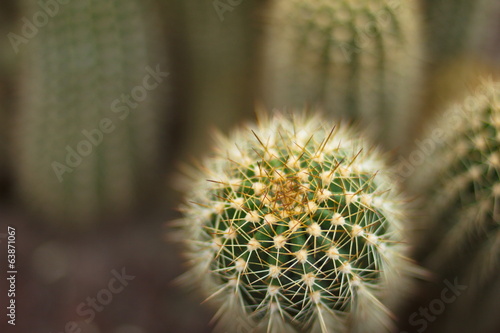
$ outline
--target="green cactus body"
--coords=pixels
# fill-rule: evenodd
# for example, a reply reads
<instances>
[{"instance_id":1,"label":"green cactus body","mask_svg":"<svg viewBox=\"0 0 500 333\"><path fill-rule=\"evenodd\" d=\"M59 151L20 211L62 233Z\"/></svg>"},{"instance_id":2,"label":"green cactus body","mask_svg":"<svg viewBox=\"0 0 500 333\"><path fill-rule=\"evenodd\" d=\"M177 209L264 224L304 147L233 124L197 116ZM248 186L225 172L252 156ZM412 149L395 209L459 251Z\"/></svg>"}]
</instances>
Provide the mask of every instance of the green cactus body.
<instances>
[{"instance_id":1,"label":"green cactus body","mask_svg":"<svg viewBox=\"0 0 500 333\"><path fill-rule=\"evenodd\" d=\"M158 97L167 85L163 52L156 46L158 25L154 28L149 24L156 24L154 10L139 0L73 1L60 6L58 14L50 18L48 24L40 28L36 37L20 47L25 63L23 95L17 133L18 149L17 169L21 195L31 208L47 219L70 224L88 224L95 219L112 214L125 215L132 211L157 181L160 159L159 134L163 120ZM29 3L26 15L41 10L34 1Z\"/></svg>"},{"instance_id":2,"label":"green cactus body","mask_svg":"<svg viewBox=\"0 0 500 333\"><path fill-rule=\"evenodd\" d=\"M342 127L328 128L319 117L296 116L292 118L279 114L269 119L261 119L260 125L247 127L234 133L230 138L221 138L215 155L206 160L201 171L193 171L188 203L184 208L185 217L180 223L183 227L188 257L193 268L183 277L187 284L199 282L210 299L221 306L216 316L228 331L309 332L365 332L368 326L372 332L385 331L391 326L390 313L386 306L390 299L400 296L412 264L404 258L405 247L402 243L401 198L395 192L381 156L376 150L370 150L354 133Z\"/></svg>"},{"instance_id":3,"label":"green cactus body","mask_svg":"<svg viewBox=\"0 0 500 333\"><path fill-rule=\"evenodd\" d=\"M484 323L479 315L471 326L459 318L471 318L469 314L483 308L483 298L487 299L492 291L490 287L498 277L500 269L500 126L500 84L488 81L478 87L478 91L467 98L462 104L454 106L444 114L441 122L432 129L432 133L441 133L439 142L434 142L435 147L426 164L421 167L410 184L410 188L415 188L422 196L429 216L420 227L426 231L422 238L419 255L429 268L442 278L457 279L468 288L467 293L453 304L449 321L436 331L469 332L479 328ZM491 312L485 311L482 316L489 316Z\"/></svg>"},{"instance_id":4,"label":"green cactus body","mask_svg":"<svg viewBox=\"0 0 500 333\"><path fill-rule=\"evenodd\" d=\"M440 258L436 266L437 268L448 259L455 256L457 248L463 247L469 237L491 237L498 229L498 212L495 211L496 203L500 194L499 176L500 168L500 111L498 101L499 95L499 84L488 82L478 87L478 92L468 97L463 104L457 104L442 116L444 120L437 125L437 130L444 133L444 140L436 146L426 165L417 172L410 187L414 187L420 193L425 193L430 203L432 218L423 227L432 232L443 247L433 255Z\"/></svg>"},{"instance_id":5,"label":"green cactus body","mask_svg":"<svg viewBox=\"0 0 500 333\"><path fill-rule=\"evenodd\" d=\"M368 126L376 137L391 148L405 145L417 105L415 93L420 81L419 75L422 57L417 9L414 1L359 0L355 1L303 0L277 0L267 20L269 28L266 46L263 96L270 107L303 107L307 105L316 105L335 115L350 118Z\"/></svg>"}]
</instances>

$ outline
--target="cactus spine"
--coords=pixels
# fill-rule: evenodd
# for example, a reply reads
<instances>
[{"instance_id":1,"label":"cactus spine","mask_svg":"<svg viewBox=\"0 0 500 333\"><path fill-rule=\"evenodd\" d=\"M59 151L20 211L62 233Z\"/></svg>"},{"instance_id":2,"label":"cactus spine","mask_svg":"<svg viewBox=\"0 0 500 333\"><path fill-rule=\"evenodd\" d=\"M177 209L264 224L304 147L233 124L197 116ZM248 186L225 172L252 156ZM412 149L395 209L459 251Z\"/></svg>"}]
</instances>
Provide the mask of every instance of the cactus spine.
<instances>
[{"instance_id":1,"label":"cactus spine","mask_svg":"<svg viewBox=\"0 0 500 333\"><path fill-rule=\"evenodd\" d=\"M219 305L217 316L228 331L307 332L365 332L368 326L372 332L387 331L391 325L390 312L385 305L401 295L413 266L404 256L406 248L402 242L402 202L391 182L390 176L378 151L370 148L350 130L342 126L330 128L321 117L289 116L278 114L270 118L261 118L260 123L237 131L229 138L219 138L216 154L204 161L202 169L191 172L190 188L181 224L191 270L183 277L186 284L200 283L209 300Z\"/></svg>"},{"instance_id":2,"label":"cactus spine","mask_svg":"<svg viewBox=\"0 0 500 333\"><path fill-rule=\"evenodd\" d=\"M148 2L136 0L88 1L73 1L61 6L59 11L21 51L26 58L23 105L18 130L19 153L17 167L21 194L29 205L47 219L69 223L88 223L97 218L113 213L128 214L156 181L159 151L159 132L162 119L155 97L166 86L163 61L155 58L157 50L153 51L152 42L156 40L156 33L149 24L155 19L146 10ZM40 9L34 1L27 8L28 12ZM162 72L153 77L152 71Z\"/></svg>"},{"instance_id":3,"label":"cactus spine","mask_svg":"<svg viewBox=\"0 0 500 333\"><path fill-rule=\"evenodd\" d=\"M494 291L490 288L498 277L500 269L500 112L500 86L498 82L486 81L479 87L477 92L466 99L463 104L456 105L443 115L443 121L436 126L437 130L442 132L444 139L437 143L437 147L416 175L412 184L425 199L425 207L430 210L428 222L421 226L426 232L420 253L426 265L442 278L457 279L464 285L468 286L467 293L452 305L450 320L436 331L468 332L472 330L491 331L479 329L487 320L488 316L498 322L487 310L480 315L476 309L484 309L483 304ZM469 324L459 318L469 318L471 312L477 313L473 326L466 329Z\"/></svg>"},{"instance_id":4,"label":"cactus spine","mask_svg":"<svg viewBox=\"0 0 500 333\"><path fill-rule=\"evenodd\" d=\"M350 1L308 0L277 0L268 19L269 31L266 45L264 91L266 101L271 107L317 105L338 116L349 117L370 126L377 138L392 148L405 145L404 141L411 127L415 108L415 90L420 82L419 71L422 53L416 3L411 1L365 0Z\"/></svg>"}]
</instances>

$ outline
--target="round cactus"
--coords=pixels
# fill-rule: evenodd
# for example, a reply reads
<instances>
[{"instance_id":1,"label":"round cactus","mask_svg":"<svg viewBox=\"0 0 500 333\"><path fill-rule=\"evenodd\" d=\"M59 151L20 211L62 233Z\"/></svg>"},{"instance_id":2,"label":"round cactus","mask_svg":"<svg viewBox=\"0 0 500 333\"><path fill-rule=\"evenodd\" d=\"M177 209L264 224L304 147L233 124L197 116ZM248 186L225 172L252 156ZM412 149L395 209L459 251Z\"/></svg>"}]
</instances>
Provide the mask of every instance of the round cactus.
<instances>
[{"instance_id":1,"label":"round cactus","mask_svg":"<svg viewBox=\"0 0 500 333\"><path fill-rule=\"evenodd\" d=\"M191 269L183 278L186 283L199 282L209 299L220 306L216 318L231 332L267 331L272 332L310 331L315 332L365 332L367 327L374 332L387 330L391 325L388 302L400 296L402 284L413 266L404 256L406 248L402 241L402 201L391 181L390 175L379 152L367 146L355 133L341 125L329 127L318 117L277 115L271 118L261 117L259 124L236 131L230 138L219 137L218 151L204 162L203 167L191 172L190 188L181 224Z\"/></svg>"},{"instance_id":2,"label":"round cactus","mask_svg":"<svg viewBox=\"0 0 500 333\"><path fill-rule=\"evenodd\" d=\"M469 243L471 237L490 237L494 231L498 232L499 220L497 208L500 191L499 177L500 171L500 110L498 102L500 95L499 83L487 82L478 87L478 92L469 96L462 104L457 104L444 114L442 121L431 130L438 142L433 143L432 155L424 166L418 169L409 186L426 195L431 218L422 220L427 222L421 229L430 231L431 235L426 235L424 248L429 249L429 241L433 239L442 246L432 254L437 267L441 267L445 261L456 264L456 251ZM482 241L474 244L483 244Z\"/></svg>"},{"instance_id":3,"label":"round cactus","mask_svg":"<svg viewBox=\"0 0 500 333\"><path fill-rule=\"evenodd\" d=\"M424 222L420 227L424 231L421 238L418 256L440 278L459 281L461 285L467 286L467 291L447 309L448 317L438 324L432 324L436 332L468 332L473 331L488 332L496 330L484 328L493 320L498 324L498 319L484 308L491 296L499 294L493 289L500 271L500 111L500 83L488 80L478 87L476 92L444 113L442 120L430 130L434 134L432 146L428 140L427 148L433 146L425 164L418 168L409 186L422 196L428 216L420 220ZM440 290L434 290L435 294L429 295L429 299L439 297ZM468 322L472 312L476 321Z\"/></svg>"}]
</instances>

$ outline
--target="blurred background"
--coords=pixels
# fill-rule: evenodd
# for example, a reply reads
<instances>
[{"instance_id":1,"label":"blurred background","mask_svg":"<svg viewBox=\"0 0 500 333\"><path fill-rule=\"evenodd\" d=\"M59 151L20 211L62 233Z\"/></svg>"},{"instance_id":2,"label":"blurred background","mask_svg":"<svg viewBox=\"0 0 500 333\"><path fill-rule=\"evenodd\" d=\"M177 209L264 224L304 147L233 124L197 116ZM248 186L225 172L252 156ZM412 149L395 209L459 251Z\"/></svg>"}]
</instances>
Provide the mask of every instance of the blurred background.
<instances>
[{"instance_id":1,"label":"blurred background","mask_svg":"<svg viewBox=\"0 0 500 333\"><path fill-rule=\"evenodd\" d=\"M269 18L274 0L107 0L59 0L25 1L1 0L0 6L0 201L0 332L154 333L159 332L210 332L212 311L200 303L203 299L175 285L175 279L184 271L179 246L167 239L167 223L180 217L177 208L183 199L175 187L182 164L200 160L210 149L213 129L226 133L234 126L255 118L255 107L266 107L263 95L262 69L266 32L273 23ZM457 12L452 13L441 0L432 5L420 0L423 39L428 47L420 62L424 72L412 130L407 139L411 142L430 119L478 83L480 75L495 76L500 65L500 10L476 11L472 1L456 1ZM16 326L7 324L7 230L9 226L16 229Z\"/></svg>"}]
</instances>

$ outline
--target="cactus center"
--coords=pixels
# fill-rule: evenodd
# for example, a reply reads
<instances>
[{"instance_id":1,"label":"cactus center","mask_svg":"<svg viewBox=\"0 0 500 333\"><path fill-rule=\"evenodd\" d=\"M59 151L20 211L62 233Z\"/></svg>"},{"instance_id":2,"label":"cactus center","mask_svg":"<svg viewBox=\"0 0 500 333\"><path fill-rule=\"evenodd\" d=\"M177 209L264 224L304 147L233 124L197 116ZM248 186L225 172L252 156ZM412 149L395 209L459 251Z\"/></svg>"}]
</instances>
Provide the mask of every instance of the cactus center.
<instances>
[{"instance_id":1,"label":"cactus center","mask_svg":"<svg viewBox=\"0 0 500 333\"><path fill-rule=\"evenodd\" d=\"M280 176L276 181L275 179L271 188L273 192L268 194L274 197L274 202L277 203L282 210L288 213L292 213L295 207L302 205L304 205L307 200L304 192L304 188L299 181L298 177L294 176Z\"/></svg>"}]
</instances>

